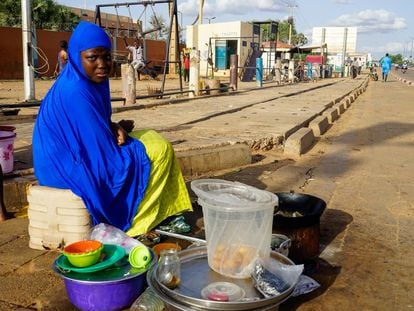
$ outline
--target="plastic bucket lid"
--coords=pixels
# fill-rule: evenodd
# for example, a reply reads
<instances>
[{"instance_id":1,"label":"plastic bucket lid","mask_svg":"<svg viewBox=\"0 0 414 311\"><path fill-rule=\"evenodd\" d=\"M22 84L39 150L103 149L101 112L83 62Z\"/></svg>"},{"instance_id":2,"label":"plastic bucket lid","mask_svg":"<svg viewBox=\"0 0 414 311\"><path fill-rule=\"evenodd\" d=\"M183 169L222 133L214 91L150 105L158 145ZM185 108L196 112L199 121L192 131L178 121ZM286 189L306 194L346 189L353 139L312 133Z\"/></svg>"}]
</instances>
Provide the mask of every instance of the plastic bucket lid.
<instances>
[{"instance_id":1,"label":"plastic bucket lid","mask_svg":"<svg viewBox=\"0 0 414 311\"><path fill-rule=\"evenodd\" d=\"M259 210L265 208L274 208L278 203L278 197L273 193L263 190L238 182L216 179L200 179L191 182L191 188L198 197L200 205L207 204L211 208L223 209L239 211L241 207L245 210Z\"/></svg>"}]
</instances>

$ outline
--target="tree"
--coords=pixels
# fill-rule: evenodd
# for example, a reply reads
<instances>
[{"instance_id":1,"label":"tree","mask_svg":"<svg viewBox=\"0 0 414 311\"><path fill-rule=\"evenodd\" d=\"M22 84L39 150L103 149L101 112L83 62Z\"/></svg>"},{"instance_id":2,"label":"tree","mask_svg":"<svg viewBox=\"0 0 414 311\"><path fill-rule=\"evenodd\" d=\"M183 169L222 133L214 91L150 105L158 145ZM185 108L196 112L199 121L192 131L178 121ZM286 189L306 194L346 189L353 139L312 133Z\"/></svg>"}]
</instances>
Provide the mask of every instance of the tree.
<instances>
[{"instance_id":1,"label":"tree","mask_svg":"<svg viewBox=\"0 0 414 311\"><path fill-rule=\"evenodd\" d=\"M153 30L158 29L160 26L161 28L162 29L148 33L148 38L150 39L157 40L161 38L164 38L167 33L168 35L169 27L166 26L166 22L163 16L154 12L154 13L150 18L149 23L152 27Z\"/></svg>"},{"instance_id":2,"label":"tree","mask_svg":"<svg viewBox=\"0 0 414 311\"><path fill-rule=\"evenodd\" d=\"M58 4L56 4L54 0L33 0L32 11L32 15L35 26L40 29L55 30L71 30L80 22L80 17L73 13L68 8ZM20 1L12 0L4 0L0 4L0 26L21 27L21 5Z\"/></svg>"},{"instance_id":3,"label":"tree","mask_svg":"<svg viewBox=\"0 0 414 311\"><path fill-rule=\"evenodd\" d=\"M294 20L293 19L289 21L288 20L279 22L278 33L278 40L287 43L289 42L290 22L291 22L292 31L291 36L291 44L295 46L300 46L304 45L308 43L308 39L306 37L303 33L297 33L295 26Z\"/></svg>"},{"instance_id":4,"label":"tree","mask_svg":"<svg viewBox=\"0 0 414 311\"><path fill-rule=\"evenodd\" d=\"M299 33L292 36L292 38L291 43L295 46L302 46L308 43L308 40L303 33Z\"/></svg>"},{"instance_id":5,"label":"tree","mask_svg":"<svg viewBox=\"0 0 414 311\"><path fill-rule=\"evenodd\" d=\"M290 24L287 22L289 21L281 21L279 22L278 31L278 40L283 42L288 43L289 39L289 34ZM296 34L296 31L294 23L292 25L292 35Z\"/></svg>"},{"instance_id":6,"label":"tree","mask_svg":"<svg viewBox=\"0 0 414 311\"><path fill-rule=\"evenodd\" d=\"M10 0L4 0L0 2L0 26L6 26L17 27L21 26L21 10L20 1Z\"/></svg>"},{"instance_id":7,"label":"tree","mask_svg":"<svg viewBox=\"0 0 414 311\"><path fill-rule=\"evenodd\" d=\"M391 59L392 63L397 64L399 64L403 62L403 56L400 54L396 54L398 55L389 55L389 56Z\"/></svg>"}]
</instances>

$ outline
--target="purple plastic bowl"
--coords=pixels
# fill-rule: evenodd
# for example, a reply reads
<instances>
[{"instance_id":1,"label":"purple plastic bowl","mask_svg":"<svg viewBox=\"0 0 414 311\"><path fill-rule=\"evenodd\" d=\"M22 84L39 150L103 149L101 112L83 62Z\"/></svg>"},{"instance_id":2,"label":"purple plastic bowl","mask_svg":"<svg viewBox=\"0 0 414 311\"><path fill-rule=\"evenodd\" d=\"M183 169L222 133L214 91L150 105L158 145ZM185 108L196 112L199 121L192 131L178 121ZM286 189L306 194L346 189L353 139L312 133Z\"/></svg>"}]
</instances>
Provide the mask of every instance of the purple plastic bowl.
<instances>
[{"instance_id":1,"label":"purple plastic bowl","mask_svg":"<svg viewBox=\"0 0 414 311\"><path fill-rule=\"evenodd\" d=\"M142 273L131 278L122 280L101 282L89 281L83 281L66 278L64 278L64 281L68 297L72 304L81 310L85 311L90 310L98 311L115 310L122 310L130 307L131 305L145 289L147 285L146 280L146 273Z\"/></svg>"}]
</instances>

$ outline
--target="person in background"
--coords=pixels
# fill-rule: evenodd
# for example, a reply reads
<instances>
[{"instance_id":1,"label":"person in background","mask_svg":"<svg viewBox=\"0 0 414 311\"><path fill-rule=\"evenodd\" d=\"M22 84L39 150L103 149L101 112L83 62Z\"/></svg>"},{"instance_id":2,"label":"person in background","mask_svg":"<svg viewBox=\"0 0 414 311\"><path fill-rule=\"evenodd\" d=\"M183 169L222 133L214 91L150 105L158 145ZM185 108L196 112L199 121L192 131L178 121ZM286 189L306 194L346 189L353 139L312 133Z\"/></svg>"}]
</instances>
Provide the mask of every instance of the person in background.
<instances>
[{"instance_id":1,"label":"person in background","mask_svg":"<svg viewBox=\"0 0 414 311\"><path fill-rule=\"evenodd\" d=\"M54 76L57 76L62 72L68 61L68 56L67 51L68 45L66 40L61 40L59 44L60 48L59 53L58 51L57 63L54 72Z\"/></svg>"},{"instance_id":2,"label":"person in background","mask_svg":"<svg viewBox=\"0 0 414 311\"><path fill-rule=\"evenodd\" d=\"M132 131L134 124L132 120L122 120L117 123L111 121L112 114L109 83L109 75L112 65L111 42L107 34L97 25L82 20L71 36L68 51L69 62L44 98L35 123L32 142L34 171L40 185L70 190L82 199L90 214L93 224L106 223L123 230L130 236L144 235L168 218L192 210L189 194L171 144L155 131L151 130Z\"/></svg>"},{"instance_id":3,"label":"person in background","mask_svg":"<svg viewBox=\"0 0 414 311\"><path fill-rule=\"evenodd\" d=\"M360 57L358 60L358 75L362 74L361 73L362 67L362 61Z\"/></svg>"},{"instance_id":4,"label":"person in background","mask_svg":"<svg viewBox=\"0 0 414 311\"><path fill-rule=\"evenodd\" d=\"M189 78L190 64L190 57L188 53L184 53L183 60L184 58L184 82L189 82Z\"/></svg>"},{"instance_id":5,"label":"person in background","mask_svg":"<svg viewBox=\"0 0 414 311\"><path fill-rule=\"evenodd\" d=\"M352 60L351 70L352 74L352 78L355 79L357 77L359 65L357 58L354 58L353 62Z\"/></svg>"},{"instance_id":6,"label":"person in background","mask_svg":"<svg viewBox=\"0 0 414 311\"><path fill-rule=\"evenodd\" d=\"M126 48L129 52L132 57L132 60L131 65L133 66L137 73L137 79L140 80L140 71L145 68L145 64L144 60L143 51L142 47L139 44L137 40L134 40L134 45L132 46L128 45L128 44L125 37L124 36L124 41Z\"/></svg>"},{"instance_id":7,"label":"person in background","mask_svg":"<svg viewBox=\"0 0 414 311\"><path fill-rule=\"evenodd\" d=\"M389 70L391 69L392 63L391 58L390 58L388 53L386 53L386 54L382 59L381 57L380 63L382 70L382 82L386 82L388 77Z\"/></svg>"}]
</instances>

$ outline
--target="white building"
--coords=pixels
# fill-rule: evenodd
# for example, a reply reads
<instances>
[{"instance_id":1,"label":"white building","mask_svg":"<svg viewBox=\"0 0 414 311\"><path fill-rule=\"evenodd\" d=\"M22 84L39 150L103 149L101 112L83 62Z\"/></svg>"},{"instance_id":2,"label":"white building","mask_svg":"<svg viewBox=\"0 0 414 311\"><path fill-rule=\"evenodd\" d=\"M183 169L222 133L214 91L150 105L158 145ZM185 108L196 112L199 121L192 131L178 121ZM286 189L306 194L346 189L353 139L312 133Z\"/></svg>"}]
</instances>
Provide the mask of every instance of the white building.
<instances>
[{"instance_id":1,"label":"white building","mask_svg":"<svg viewBox=\"0 0 414 311\"><path fill-rule=\"evenodd\" d=\"M325 43L327 46L327 55L328 63L334 66L333 72L344 72L345 68L345 63L348 57L356 56L357 53L360 58L361 56L356 52L357 34L357 27L314 27L312 35L312 45L321 45ZM346 75L346 71L344 74Z\"/></svg>"},{"instance_id":2,"label":"white building","mask_svg":"<svg viewBox=\"0 0 414 311\"><path fill-rule=\"evenodd\" d=\"M312 45L321 45L326 42L328 49L328 54L332 55L342 53L348 54L349 53L356 53L357 31L357 27L314 27L312 35Z\"/></svg>"},{"instance_id":3,"label":"white building","mask_svg":"<svg viewBox=\"0 0 414 311\"><path fill-rule=\"evenodd\" d=\"M187 27L186 32L187 48L194 48L200 51L201 58L200 67L200 74L203 76L211 76L213 71L215 76L228 76L230 65L230 54L237 54L239 58L239 66L243 66L249 56L254 45L258 47L259 41L259 34L253 34L253 25L250 23L238 21L233 22L193 25ZM211 59L210 64L207 60Z\"/></svg>"}]
</instances>

